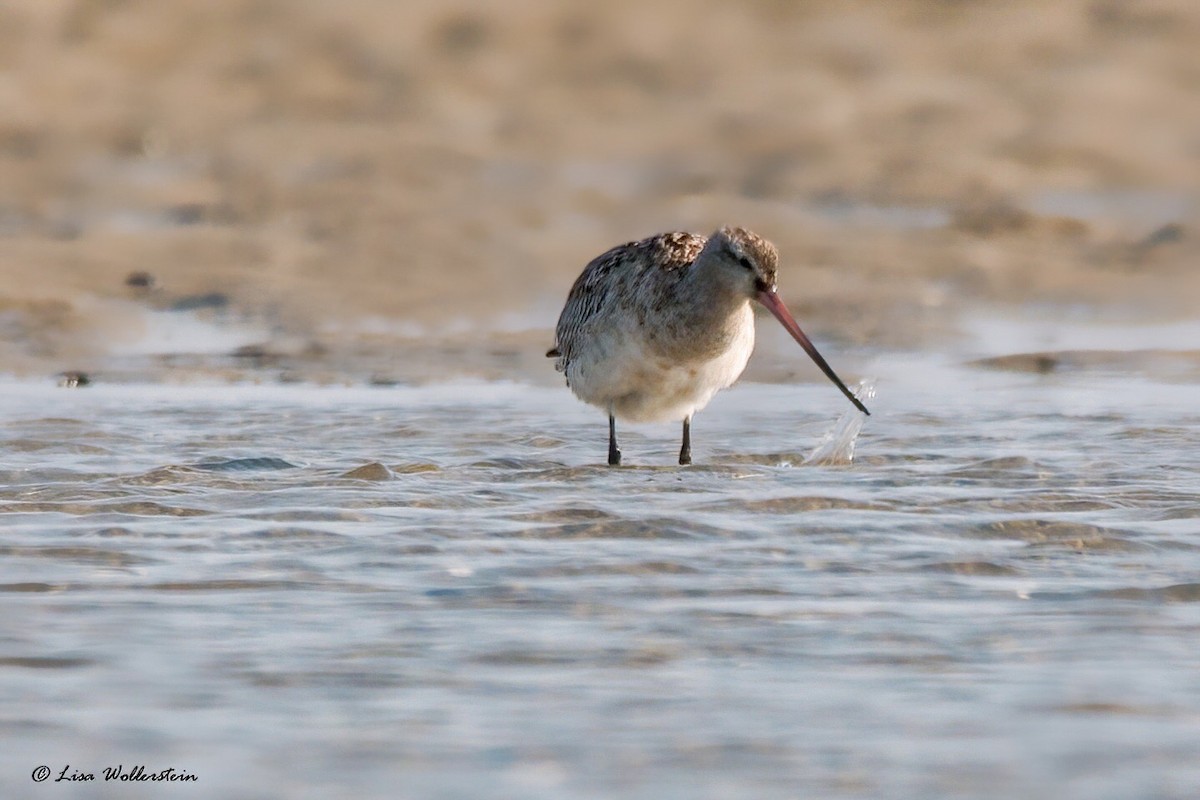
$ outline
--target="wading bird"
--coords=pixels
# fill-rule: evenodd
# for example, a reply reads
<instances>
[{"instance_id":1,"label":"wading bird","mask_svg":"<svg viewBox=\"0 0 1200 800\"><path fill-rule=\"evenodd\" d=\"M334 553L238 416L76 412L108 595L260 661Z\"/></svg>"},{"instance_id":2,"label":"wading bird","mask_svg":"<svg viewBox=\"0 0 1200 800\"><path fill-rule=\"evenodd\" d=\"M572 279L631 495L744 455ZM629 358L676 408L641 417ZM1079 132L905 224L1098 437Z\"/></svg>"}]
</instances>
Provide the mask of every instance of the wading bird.
<instances>
[{"instance_id":1,"label":"wading bird","mask_svg":"<svg viewBox=\"0 0 1200 800\"><path fill-rule=\"evenodd\" d=\"M848 389L808 339L777 294L776 275L779 254L771 243L744 228L725 227L707 237L685 232L665 233L615 247L592 260L574 283L557 324L555 346L547 352L577 398L606 410L609 417L609 465L620 465L621 454L616 441L616 418L637 422L682 420L683 428L679 464L691 464L690 425L693 415L707 404L716 392L732 385L742 373L754 348L755 330L750 300L757 300L773 314L825 374L864 415L870 412Z\"/></svg>"}]
</instances>

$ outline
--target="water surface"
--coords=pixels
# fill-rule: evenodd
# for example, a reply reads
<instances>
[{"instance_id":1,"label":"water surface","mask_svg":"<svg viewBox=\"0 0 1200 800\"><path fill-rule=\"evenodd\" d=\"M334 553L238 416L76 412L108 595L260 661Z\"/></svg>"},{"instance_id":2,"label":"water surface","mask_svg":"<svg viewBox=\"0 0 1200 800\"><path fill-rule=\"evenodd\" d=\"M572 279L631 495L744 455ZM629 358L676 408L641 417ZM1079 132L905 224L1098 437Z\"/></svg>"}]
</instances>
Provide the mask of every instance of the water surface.
<instances>
[{"instance_id":1,"label":"water surface","mask_svg":"<svg viewBox=\"0 0 1200 800\"><path fill-rule=\"evenodd\" d=\"M491 382L375 387L132 384L69 390L25 382L4 385L0 441L0 730L3 797L321 797L522 798L929 797L1180 798L1194 796L1200 772L1200 388L1190 379L1113 367L1044 372L962 366L962 360L888 353L872 362L877 394L851 466L802 464L847 405L828 384L744 384L719 396L693 425L695 466L676 467L676 426L623 427L624 468L605 467L605 420L560 388ZM37 765L97 772L114 763L189 771L197 785L33 784Z\"/></svg>"}]
</instances>

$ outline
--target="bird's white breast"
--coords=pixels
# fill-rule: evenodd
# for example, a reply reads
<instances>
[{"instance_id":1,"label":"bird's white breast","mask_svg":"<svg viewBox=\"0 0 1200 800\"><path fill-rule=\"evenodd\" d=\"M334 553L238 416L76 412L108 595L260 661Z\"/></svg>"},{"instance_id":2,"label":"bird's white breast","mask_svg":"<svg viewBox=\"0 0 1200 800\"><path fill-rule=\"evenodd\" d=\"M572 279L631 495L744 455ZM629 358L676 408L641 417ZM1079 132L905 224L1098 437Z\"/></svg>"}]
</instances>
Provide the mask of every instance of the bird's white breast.
<instances>
[{"instance_id":1,"label":"bird's white breast","mask_svg":"<svg viewBox=\"0 0 1200 800\"><path fill-rule=\"evenodd\" d=\"M684 358L669 358L650 345L641 329L635 326L610 325L595 331L588 344L568 365L567 377L570 387L580 399L604 409L624 420L639 422L681 420L706 406L716 392L733 384L743 372L754 347L753 314L748 304L730 320L726 345L714 354Z\"/></svg>"}]
</instances>

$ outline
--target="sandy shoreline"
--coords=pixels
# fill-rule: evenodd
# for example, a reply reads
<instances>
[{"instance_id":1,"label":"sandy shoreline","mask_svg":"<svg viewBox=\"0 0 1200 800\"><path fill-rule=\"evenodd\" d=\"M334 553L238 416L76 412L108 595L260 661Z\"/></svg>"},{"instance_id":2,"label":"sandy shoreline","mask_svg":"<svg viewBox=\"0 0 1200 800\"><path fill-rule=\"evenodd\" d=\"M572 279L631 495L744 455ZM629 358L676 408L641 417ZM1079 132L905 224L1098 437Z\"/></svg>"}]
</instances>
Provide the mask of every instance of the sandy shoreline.
<instances>
[{"instance_id":1,"label":"sandy shoreline","mask_svg":"<svg viewBox=\"0 0 1200 800\"><path fill-rule=\"evenodd\" d=\"M411 372L418 368L490 375L541 371L540 348L573 277L589 258L611 245L664 229L744 224L774 240L783 254L782 293L814 336L859 347L937 347L960 315L980 306L1066 305L1155 319L1194 315L1200 284L1194 265L1200 252L1200 109L1193 100L1200 81L1200 8L1184 0L1136 4L1097 2L982 4L914 0L893 4L621 2L590 10L531 0L463 6L354 0L336 4L234 0L177 3L19 0L0 10L0 103L0 231L5 281L0 290L0 372L29 375L100 366L122 343L152 334L134 308L165 309L189 298L223 296L213 319L253 320L265 333L239 364L281 352L313 367L307 376ZM126 286L134 271L152 275L155 289Z\"/></svg>"}]
</instances>

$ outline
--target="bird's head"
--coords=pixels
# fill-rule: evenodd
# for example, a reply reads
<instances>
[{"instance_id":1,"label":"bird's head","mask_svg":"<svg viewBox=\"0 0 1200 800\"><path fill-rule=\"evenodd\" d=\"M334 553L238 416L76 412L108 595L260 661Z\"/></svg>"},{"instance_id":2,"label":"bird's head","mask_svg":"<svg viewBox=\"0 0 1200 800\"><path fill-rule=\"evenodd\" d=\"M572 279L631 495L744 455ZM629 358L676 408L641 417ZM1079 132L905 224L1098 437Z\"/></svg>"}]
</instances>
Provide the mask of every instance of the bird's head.
<instances>
[{"instance_id":1,"label":"bird's head","mask_svg":"<svg viewBox=\"0 0 1200 800\"><path fill-rule=\"evenodd\" d=\"M868 410L835 373L796 322L777 292L776 278L778 263L778 252L770 242L743 228L725 227L715 232L708 240L697 261L704 261L704 268L729 290L759 302L778 320L825 374L862 413L869 414Z\"/></svg>"},{"instance_id":2,"label":"bird's head","mask_svg":"<svg viewBox=\"0 0 1200 800\"><path fill-rule=\"evenodd\" d=\"M752 300L765 291L773 292L776 287L778 260L778 253L773 244L742 227L723 227L712 234L707 241L699 258L707 261L724 283Z\"/></svg>"}]
</instances>

